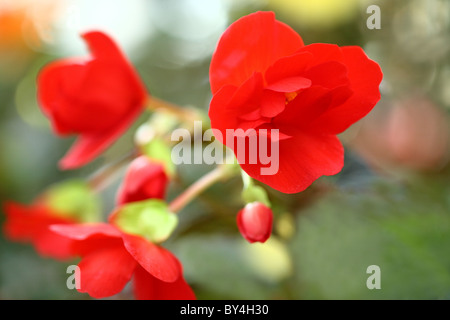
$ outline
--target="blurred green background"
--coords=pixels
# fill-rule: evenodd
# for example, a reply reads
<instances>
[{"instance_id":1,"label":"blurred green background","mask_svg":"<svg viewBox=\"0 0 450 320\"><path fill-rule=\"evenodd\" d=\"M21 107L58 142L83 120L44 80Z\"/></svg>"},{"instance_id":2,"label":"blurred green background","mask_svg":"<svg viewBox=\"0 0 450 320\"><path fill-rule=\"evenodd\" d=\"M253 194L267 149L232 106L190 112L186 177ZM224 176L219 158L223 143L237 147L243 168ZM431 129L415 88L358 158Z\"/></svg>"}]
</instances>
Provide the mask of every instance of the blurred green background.
<instances>
[{"instance_id":1,"label":"blurred green background","mask_svg":"<svg viewBox=\"0 0 450 320\"><path fill-rule=\"evenodd\" d=\"M86 178L103 164L129 151L133 143L133 134L146 115L100 159L79 170L64 172L58 170L57 163L74 140L55 137L36 103L35 75L45 63L60 57L87 54L79 32L98 28L106 31L116 39L135 65L153 96L179 104L207 111L211 96L208 80L209 62L217 40L228 25L241 16L259 10L274 10L278 18L298 31L306 44L321 42L362 46L368 55L379 63L384 73L381 101L368 116L341 135L346 151L345 167L339 175L320 179L304 192L294 195L285 195L267 188L275 215L274 233L266 244L247 245L236 229L235 216L243 204L240 197L241 181L237 178L215 186L203 194L180 213L180 224L175 234L166 244L181 259L186 277L200 299L450 299L450 182L449 156L450 68L450 2L446 0L345 0L132 0L128 1L96 0L0 0L0 202L7 200L29 203L51 184L71 178ZM66 267L78 261L59 262L38 256L30 245L12 243L0 235L0 299L90 299L87 295L66 289ZM205 165L183 165L178 168L178 176L171 184L169 199L173 197L211 168ZM381 289L368 290L366 268L377 264L381 271ZM368 29L366 21L372 15L365 10L373 4L380 6L381 29ZM119 180L102 192L105 217L112 208ZM129 287L112 299L131 299ZM4 214L0 211L0 223L4 222Z\"/></svg>"}]
</instances>

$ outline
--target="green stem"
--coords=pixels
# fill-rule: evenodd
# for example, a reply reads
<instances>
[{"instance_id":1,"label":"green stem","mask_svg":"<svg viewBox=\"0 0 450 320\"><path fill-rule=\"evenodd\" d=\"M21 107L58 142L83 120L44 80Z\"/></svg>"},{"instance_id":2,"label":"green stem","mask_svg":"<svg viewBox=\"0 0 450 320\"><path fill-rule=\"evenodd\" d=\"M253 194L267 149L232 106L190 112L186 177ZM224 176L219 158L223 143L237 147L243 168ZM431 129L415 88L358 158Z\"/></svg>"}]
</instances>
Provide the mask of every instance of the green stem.
<instances>
[{"instance_id":1,"label":"green stem","mask_svg":"<svg viewBox=\"0 0 450 320\"><path fill-rule=\"evenodd\" d=\"M147 109L158 112L166 112L175 116L181 121L192 122L196 120L201 120L201 114L195 110L187 107L182 107L177 105L152 96L148 98L147 105Z\"/></svg>"},{"instance_id":2,"label":"green stem","mask_svg":"<svg viewBox=\"0 0 450 320\"><path fill-rule=\"evenodd\" d=\"M243 189L246 189L253 185L253 181L251 177L243 170L241 168L241 176L243 184Z\"/></svg>"},{"instance_id":3,"label":"green stem","mask_svg":"<svg viewBox=\"0 0 450 320\"><path fill-rule=\"evenodd\" d=\"M119 159L113 162L106 165L95 172L88 178L88 183L92 189L98 192L102 191L105 188L112 182L122 168L135 158L137 155L137 150L133 150L133 151Z\"/></svg>"},{"instance_id":4,"label":"green stem","mask_svg":"<svg viewBox=\"0 0 450 320\"><path fill-rule=\"evenodd\" d=\"M229 165L219 165L213 170L208 173L195 182L190 186L182 193L171 202L169 206L169 210L174 213L178 212L194 199L202 192L218 181L223 180L230 177L234 174L234 170L229 170Z\"/></svg>"}]
</instances>

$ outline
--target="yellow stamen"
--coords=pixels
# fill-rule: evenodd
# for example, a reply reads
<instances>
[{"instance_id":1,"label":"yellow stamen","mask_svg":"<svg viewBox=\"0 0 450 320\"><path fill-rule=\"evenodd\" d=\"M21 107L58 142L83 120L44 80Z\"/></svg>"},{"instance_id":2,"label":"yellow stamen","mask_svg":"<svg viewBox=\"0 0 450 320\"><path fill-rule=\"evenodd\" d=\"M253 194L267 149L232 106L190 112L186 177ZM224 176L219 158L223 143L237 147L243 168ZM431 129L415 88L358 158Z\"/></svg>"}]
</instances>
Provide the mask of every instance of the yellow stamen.
<instances>
[{"instance_id":1,"label":"yellow stamen","mask_svg":"<svg viewBox=\"0 0 450 320\"><path fill-rule=\"evenodd\" d=\"M287 104L293 100L298 94L297 92L288 92L290 93L285 93L286 98L286 102L285 103Z\"/></svg>"}]
</instances>

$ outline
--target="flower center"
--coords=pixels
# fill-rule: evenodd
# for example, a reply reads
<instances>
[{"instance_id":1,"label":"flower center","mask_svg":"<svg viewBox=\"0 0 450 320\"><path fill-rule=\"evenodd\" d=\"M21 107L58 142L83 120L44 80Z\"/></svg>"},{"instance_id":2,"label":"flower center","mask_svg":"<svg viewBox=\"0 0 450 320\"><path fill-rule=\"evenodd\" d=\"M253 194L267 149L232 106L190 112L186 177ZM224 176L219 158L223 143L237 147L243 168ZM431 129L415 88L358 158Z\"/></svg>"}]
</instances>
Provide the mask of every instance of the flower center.
<instances>
[{"instance_id":1,"label":"flower center","mask_svg":"<svg viewBox=\"0 0 450 320\"><path fill-rule=\"evenodd\" d=\"M286 99L285 103L286 105L294 99L295 99L295 97L299 94L296 92L287 92L286 94L285 92Z\"/></svg>"}]
</instances>

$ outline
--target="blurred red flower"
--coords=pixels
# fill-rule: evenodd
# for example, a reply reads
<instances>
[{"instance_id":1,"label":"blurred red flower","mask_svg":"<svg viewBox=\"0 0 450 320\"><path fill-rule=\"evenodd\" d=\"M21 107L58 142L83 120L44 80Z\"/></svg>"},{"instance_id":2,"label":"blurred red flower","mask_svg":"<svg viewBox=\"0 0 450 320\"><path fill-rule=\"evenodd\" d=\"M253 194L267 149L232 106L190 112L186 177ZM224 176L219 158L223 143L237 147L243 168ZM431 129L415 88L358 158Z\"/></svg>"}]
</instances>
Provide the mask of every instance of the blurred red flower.
<instances>
[{"instance_id":1,"label":"blurred red flower","mask_svg":"<svg viewBox=\"0 0 450 320\"><path fill-rule=\"evenodd\" d=\"M352 46L345 47L329 44L313 44L305 46L300 36L287 25L276 20L273 12L256 12L234 22L223 34L213 55L210 67L210 80L213 96L209 112L212 128L221 132L215 137L237 153L236 134L227 139L226 129L254 129L259 139L266 139L266 145L276 142L280 151L277 158L279 167L275 174L261 174L261 168L268 166L258 157L256 163L238 160L242 168L252 177L282 192L295 193L305 189L320 176L337 174L343 168L343 148L337 135L370 112L380 98L379 86L383 75L378 64L368 58L360 47ZM261 129L279 129L279 136L261 133ZM246 155L257 152L246 145Z\"/></svg>"},{"instance_id":2,"label":"blurred red flower","mask_svg":"<svg viewBox=\"0 0 450 320\"><path fill-rule=\"evenodd\" d=\"M126 172L125 177L118 191L117 200L118 205L122 205L126 203L138 201L155 198L158 199L164 199L168 182L168 177L162 164L151 161L147 156L141 156L132 161Z\"/></svg>"},{"instance_id":3,"label":"blurred red flower","mask_svg":"<svg viewBox=\"0 0 450 320\"><path fill-rule=\"evenodd\" d=\"M44 203L38 201L32 205L26 206L12 202L5 203L3 208L6 215L6 221L3 226L3 230L6 237L13 241L28 242L32 243L39 254L57 259L67 259L72 257L70 246L70 240L58 234L53 233L49 230L49 226L53 224L70 224L78 222L71 218L65 217L64 213L58 212L52 209Z\"/></svg>"},{"instance_id":4,"label":"blurred red flower","mask_svg":"<svg viewBox=\"0 0 450 320\"><path fill-rule=\"evenodd\" d=\"M93 160L120 136L140 114L147 97L147 92L137 73L119 48L110 37L103 33L94 31L81 35L89 46L92 54L90 58L75 58L58 60L49 64L42 69L38 77L38 99L42 110L50 118L54 131L59 135L64 136L74 134L80 135L77 142L60 162L60 167L64 169L73 169L81 166Z\"/></svg>"},{"instance_id":5,"label":"blurred red flower","mask_svg":"<svg viewBox=\"0 0 450 320\"><path fill-rule=\"evenodd\" d=\"M258 202L254 202L252 203L248 203L243 209L238 212L237 219L237 224L241 234L245 239L251 243L256 242L261 242L263 243L270 237L272 229L273 215L272 210L263 204Z\"/></svg>"},{"instance_id":6,"label":"blurred red flower","mask_svg":"<svg viewBox=\"0 0 450 320\"><path fill-rule=\"evenodd\" d=\"M405 169L419 171L430 172L442 170L448 163L450 156L450 131L448 113L442 110L429 97L418 93L418 89L409 92L407 97L402 97L379 109L367 117L349 144L355 150L376 170L386 170L391 172L404 174Z\"/></svg>"},{"instance_id":7,"label":"blurred red flower","mask_svg":"<svg viewBox=\"0 0 450 320\"><path fill-rule=\"evenodd\" d=\"M182 274L182 265L174 255L162 247L149 241L143 237L124 233L111 224L99 223L87 225L55 225L51 227L54 232L71 240L73 251L83 258L79 263L80 273L80 292L85 292L95 298L101 298L111 296L120 292L132 277L133 279L135 297L140 300L146 299L159 300L187 300L196 299L193 291L185 281Z\"/></svg>"}]
</instances>

